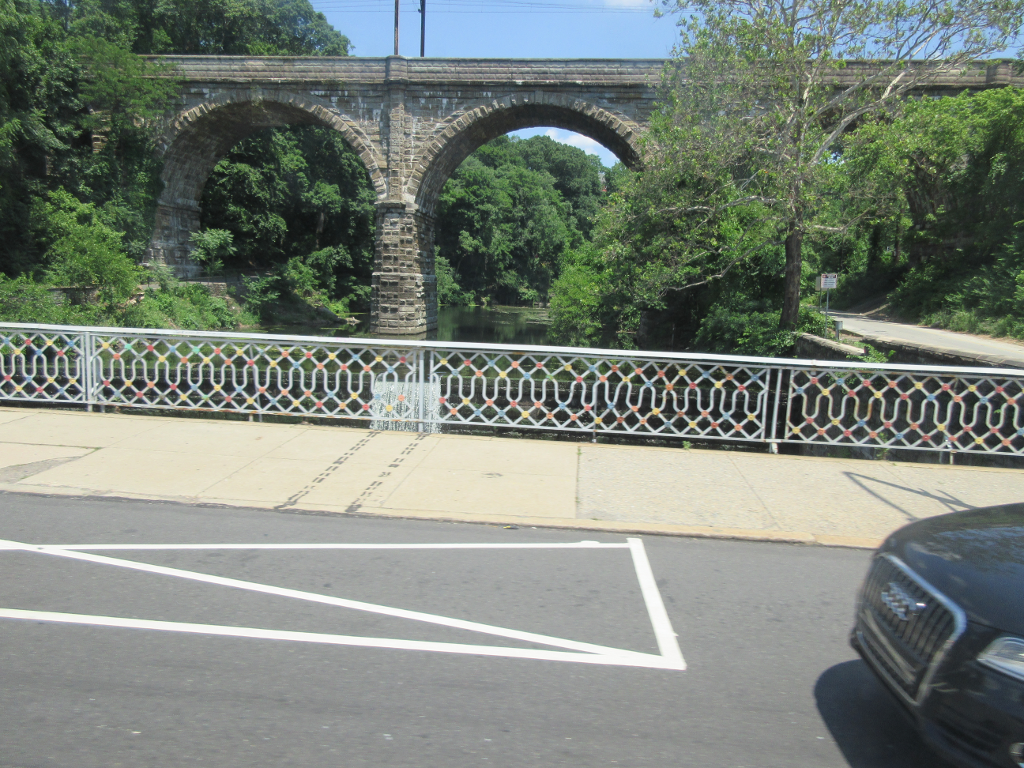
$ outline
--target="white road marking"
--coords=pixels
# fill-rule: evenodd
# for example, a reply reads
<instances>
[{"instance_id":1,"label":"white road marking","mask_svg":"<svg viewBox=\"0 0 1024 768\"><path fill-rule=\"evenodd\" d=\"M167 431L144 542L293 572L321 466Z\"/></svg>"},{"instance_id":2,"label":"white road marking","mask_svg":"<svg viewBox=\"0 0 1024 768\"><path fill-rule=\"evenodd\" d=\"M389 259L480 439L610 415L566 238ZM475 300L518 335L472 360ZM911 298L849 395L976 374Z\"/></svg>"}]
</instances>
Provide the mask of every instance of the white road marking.
<instances>
[{"instance_id":1,"label":"white road marking","mask_svg":"<svg viewBox=\"0 0 1024 768\"><path fill-rule=\"evenodd\" d=\"M0 619L10 619L120 628L140 629L245 638L278 640L362 647L426 651L524 659L570 662L675 670L680 668L661 656L628 652L617 655L610 654L576 653L504 647L363 637L239 627L119 618L104 616L71 614L12 609L0 609Z\"/></svg>"},{"instance_id":2,"label":"white road marking","mask_svg":"<svg viewBox=\"0 0 1024 768\"><path fill-rule=\"evenodd\" d=\"M111 565L139 571L176 577L195 581L358 610L399 618L407 619L503 637L509 639L601 655L646 657L648 654L564 639L528 632L487 625L474 622L313 593L144 563L81 552L57 549L11 541L0 540L1 544L13 549L107 565Z\"/></svg>"},{"instance_id":3,"label":"white road marking","mask_svg":"<svg viewBox=\"0 0 1024 768\"><path fill-rule=\"evenodd\" d=\"M686 666L641 539L629 538L625 544L585 541L569 543L425 544L361 544L339 543L313 544L151 544L36 545L0 540L0 550L32 552L141 571L413 620L571 650L577 653L375 638L129 619L8 609L0 609L0 618L5 618L158 630L361 646L527 658L685 670ZM477 549L592 549L596 548L629 549L661 656L586 643L429 614L178 569L86 553L95 550L408 550Z\"/></svg>"},{"instance_id":4,"label":"white road marking","mask_svg":"<svg viewBox=\"0 0 1024 768\"><path fill-rule=\"evenodd\" d=\"M638 538L628 538L627 540L642 593L654 631L661 656L676 669L685 670L686 666L681 650L659 590L642 540Z\"/></svg>"},{"instance_id":5,"label":"white road marking","mask_svg":"<svg viewBox=\"0 0 1024 768\"><path fill-rule=\"evenodd\" d=\"M544 543L530 544L506 543L414 544L363 544L341 543L251 544L109 544L37 545L49 549L56 549L69 551L154 550L377 550L433 550L484 549L594 549L598 548L623 549L630 547L624 543L604 543L593 541L583 541L571 543ZM0 540L0 550L18 551L35 545L10 545Z\"/></svg>"}]
</instances>

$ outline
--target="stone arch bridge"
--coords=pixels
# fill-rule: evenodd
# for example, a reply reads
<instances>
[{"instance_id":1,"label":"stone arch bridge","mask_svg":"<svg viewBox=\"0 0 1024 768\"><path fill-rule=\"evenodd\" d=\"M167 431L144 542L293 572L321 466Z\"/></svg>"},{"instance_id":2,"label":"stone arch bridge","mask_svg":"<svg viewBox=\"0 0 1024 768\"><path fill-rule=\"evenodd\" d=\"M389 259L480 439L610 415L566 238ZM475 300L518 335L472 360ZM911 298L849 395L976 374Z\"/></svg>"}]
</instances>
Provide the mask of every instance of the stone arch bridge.
<instances>
[{"instance_id":1,"label":"stone arch bridge","mask_svg":"<svg viewBox=\"0 0 1024 768\"><path fill-rule=\"evenodd\" d=\"M396 334L425 334L436 328L436 290L433 254L434 211L443 184L464 159L483 144L512 130L549 125L582 133L604 145L629 167L639 165L638 139L654 108L655 90L664 63L659 60L542 60L355 58L160 57L182 81L182 104L161 135L164 189L158 204L156 228L147 257L150 263L165 263L183 275L197 270L190 257L189 236L199 229L201 195L209 173L233 145L258 128L297 124L327 125L340 132L364 163L377 194L376 249L371 313L374 329Z\"/></svg>"},{"instance_id":2,"label":"stone arch bridge","mask_svg":"<svg viewBox=\"0 0 1024 768\"><path fill-rule=\"evenodd\" d=\"M575 131L600 142L630 168L640 165L639 139L653 111L664 60L423 59L383 58L171 56L159 58L183 84L179 111L168 122L158 144L164 160L163 183L147 262L171 265L180 276L195 272L188 239L200 226L200 198L209 173L233 145L256 129L294 124L310 124L334 127L362 159L377 193L375 254L371 306L372 329L394 335L424 335L436 329L437 311L433 240L435 207L445 181L471 152L498 136L523 128L549 126ZM931 84L937 91L990 87L1010 80L1010 64L980 70L955 82Z\"/></svg>"}]
</instances>

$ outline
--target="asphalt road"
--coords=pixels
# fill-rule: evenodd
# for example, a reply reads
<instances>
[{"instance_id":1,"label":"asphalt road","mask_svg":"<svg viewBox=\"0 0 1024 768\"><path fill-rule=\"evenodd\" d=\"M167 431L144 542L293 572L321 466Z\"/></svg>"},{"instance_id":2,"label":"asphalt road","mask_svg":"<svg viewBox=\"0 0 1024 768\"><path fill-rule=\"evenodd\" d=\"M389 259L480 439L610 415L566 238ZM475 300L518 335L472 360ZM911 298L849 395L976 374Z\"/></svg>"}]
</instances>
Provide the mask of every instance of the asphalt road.
<instances>
[{"instance_id":1,"label":"asphalt road","mask_svg":"<svg viewBox=\"0 0 1024 768\"><path fill-rule=\"evenodd\" d=\"M622 766L935 768L937 764L847 644L854 594L870 557L868 551L646 536L640 548L615 535L147 503L0 494L0 539L16 543L0 549L0 667L0 764L3 768L153 766L404 766L454 768L465 766ZM528 544L519 548L265 548L270 544ZM231 543L264 546L245 549L24 549L19 545L218 545ZM663 603L687 667L681 671L658 624L658 605ZM585 540L619 546L536 547ZM655 578L643 588L644 553ZM130 626L105 626L121 618Z\"/></svg>"},{"instance_id":2,"label":"asphalt road","mask_svg":"<svg viewBox=\"0 0 1024 768\"><path fill-rule=\"evenodd\" d=\"M862 315L842 312L831 312L836 319L842 320L846 331L916 344L947 349L961 353L995 355L1004 357L1024 365L1024 345L1007 340L1002 340L939 329L873 319Z\"/></svg>"}]
</instances>

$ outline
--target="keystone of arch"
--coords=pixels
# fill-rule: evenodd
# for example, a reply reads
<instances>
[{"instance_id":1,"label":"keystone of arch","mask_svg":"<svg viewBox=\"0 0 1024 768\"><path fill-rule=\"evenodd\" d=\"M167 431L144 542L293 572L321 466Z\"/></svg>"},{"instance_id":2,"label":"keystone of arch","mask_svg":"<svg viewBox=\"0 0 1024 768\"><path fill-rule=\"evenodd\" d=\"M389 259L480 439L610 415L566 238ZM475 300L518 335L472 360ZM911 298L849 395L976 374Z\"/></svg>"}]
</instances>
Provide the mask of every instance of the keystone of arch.
<instances>
[{"instance_id":1,"label":"keystone of arch","mask_svg":"<svg viewBox=\"0 0 1024 768\"><path fill-rule=\"evenodd\" d=\"M640 126L627 117L576 97L559 93L538 91L533 93L508 95L500 99L488 99L450 116L438 126L424 143L407 181L404 198L415 203L417 209L431 216L445 181L473 151L490 141L513 130L550 125L580 133L597 141L614 153L627 167L638 168L642 165L639 143Z\"/></svg>"},{"instance_id":2,"label":"keystone of arch","mask_svg":"<svg viewBox=\"0 0 1024 768\"><path fill-rule=\"evenodd\" d=\"M387 197L387 180L381 169L384 163L374 146L357 123L339 112L331 105L311 95L289 91L254 87L250 89L234 89L212 94L201 103L179 113L169 122L157 141L157 148L161 155L173 155L179 140L193 132L201 132L203 120L218 109L232 105L258 104L266 102L289 106L310 116L310 123L319 124L337 131L361 159L369 175L378 198L382 200ZM172 186L174 179L166 179Z\"/></svg>"}]
</instances>

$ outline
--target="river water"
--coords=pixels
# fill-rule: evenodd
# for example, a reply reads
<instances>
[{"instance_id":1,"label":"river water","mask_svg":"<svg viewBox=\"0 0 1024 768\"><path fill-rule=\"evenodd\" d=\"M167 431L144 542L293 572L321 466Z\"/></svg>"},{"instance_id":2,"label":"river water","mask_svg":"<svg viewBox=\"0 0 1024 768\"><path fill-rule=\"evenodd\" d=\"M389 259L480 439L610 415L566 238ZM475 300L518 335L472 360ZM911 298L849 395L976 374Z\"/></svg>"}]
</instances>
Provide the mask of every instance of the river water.
<instances>
[{"instance_id":1,"label":"river water","mask_svg":"<svg viewBox=\"0 0 1024 768\"><path fill-rule=\"evenodd\" d=\"M430 338L440 341L536 345L548 344L548 318L546 309L496 306L492 307L439 307L437 335ZM387 334L370 334L368 330L368 315L358 315L359 325L336 328L286 327L265 328L267 332L303 335L371 338L388 338Z\"/></svg>"},{"instance_id":2,"label":"river water","mask_svg":"<svg viewBox=\"0 0 1024 768\"><path fill-rule=\"evenodd\" d=\"M437 340L482 343L545 345L548 341L548 316L546 310L500 306L496 307L439 307Z\"/></svg>"}]
</instances>

